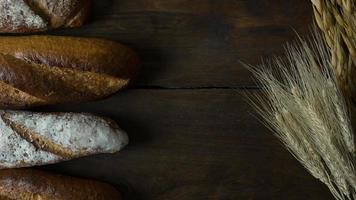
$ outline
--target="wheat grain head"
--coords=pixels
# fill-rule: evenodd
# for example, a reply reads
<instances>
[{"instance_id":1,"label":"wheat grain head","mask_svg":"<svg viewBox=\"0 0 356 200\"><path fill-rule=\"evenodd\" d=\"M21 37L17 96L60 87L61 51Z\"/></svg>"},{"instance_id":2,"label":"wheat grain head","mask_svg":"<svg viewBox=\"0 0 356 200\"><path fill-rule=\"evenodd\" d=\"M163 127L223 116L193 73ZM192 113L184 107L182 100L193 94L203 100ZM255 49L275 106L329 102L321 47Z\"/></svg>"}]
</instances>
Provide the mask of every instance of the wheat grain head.
<instances>
[{"instance_id":1,"label":"wheat grain head","mask_svg":"<svg viewBox=\"0 0 356 200\"><path fill-rule=\"evenodd\" d=\"M332 65L336 73L339 84L345 95L353 101L354 105L356 105L356 0L311 0L313 7L315 19L318 25L323 32L328 45L331 49L332 57Z\"/></svg>"},{"instance_id":2,"label":"wheat grain head","mask_svg":"<svg viewBox=\"0 0 356 200\"><path fill-rule=\"evenodd\" d=\"M274 131L277 136L300 163L316 178L325 183L336 199L342 200L355 198L356 192L355 151L354 136L346 103L336 83L336 79L331 67L333 62L330 50L321 34L317 32L315 27L315 32L308 41L301 39L296 43L286 46L286 59L276 58L257 67L247 66L261 84L263 94L255 96L252 103L262 118Z\"/></svg>"}]
</instances>

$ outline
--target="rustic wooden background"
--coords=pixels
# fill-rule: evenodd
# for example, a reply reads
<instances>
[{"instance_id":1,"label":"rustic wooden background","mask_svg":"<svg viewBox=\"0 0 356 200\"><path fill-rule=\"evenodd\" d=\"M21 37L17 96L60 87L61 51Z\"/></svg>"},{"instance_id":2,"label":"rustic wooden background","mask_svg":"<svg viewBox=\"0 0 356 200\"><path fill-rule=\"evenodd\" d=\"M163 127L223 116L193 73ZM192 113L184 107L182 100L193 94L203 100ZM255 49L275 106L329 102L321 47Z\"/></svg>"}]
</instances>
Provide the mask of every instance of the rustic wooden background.
<instances>
[{"instance_id":1,"label":"rustic wooden background","mask_svg":"<svg viewBox=\"0 0 356 200\"><path fill-rule=\"evenodd\" d=\"M85 158L51 166L44 168L66 174L94 178L108 182L119 187L126 199L159 200L235 200L272 199L277 200L332 199L326 187L310 176L289 153L285 150L271 133L255 119L253 110L248 106L241 94L246 91L258 91L250 73L239 64L239 60L256 65L261 57L281 53L283 44L296 38L294 30L305 36L313 19L309 0L94 0L93 16L87 25L79 29L54 31L50 34L108 38L128 45L135 49L142 59L143 69L139 79L133 87L102 101L76 105L53 106L40 109L47 111L78 111L91 112L112 117L130 134L131 144L118 155L103 155Z\"/></svg>"}]
</instances>

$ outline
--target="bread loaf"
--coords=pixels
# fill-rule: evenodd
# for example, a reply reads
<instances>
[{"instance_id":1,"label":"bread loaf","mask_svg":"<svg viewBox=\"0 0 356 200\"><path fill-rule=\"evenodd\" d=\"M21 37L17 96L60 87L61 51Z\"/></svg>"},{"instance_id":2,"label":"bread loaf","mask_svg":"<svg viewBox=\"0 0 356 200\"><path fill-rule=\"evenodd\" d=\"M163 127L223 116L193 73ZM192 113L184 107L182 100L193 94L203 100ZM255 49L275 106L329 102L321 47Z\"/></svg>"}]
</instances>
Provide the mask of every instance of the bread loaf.
<instances>
[{"instance_id":1,"label":"bread loaf","mask_svg":"<svg viewBox=\"0 0 356 200\"><path fill-rule=\"evenodd\" d=\"M70 37L52 36L25 36L21 37L0 37L0 108L12 109L23 108L41 105L94 100L107 96L127 86L137 74L139 67L138 59L135 53L130 49L120 44L108 40Z\"/></svg>"},{"instance_id":2,"label":"bread loaf","mask_svg":"<svg viewBox=\"0 0 356 200\"><path fill-rule=\"evenodd\" d=\"M42 171L29 169L13 169L9 170L0 170L0 199L3 200L121 200L122 198L120 193L113 187L107 184L91 180L77 178L54 174Z\"/></svg>"},{"instance_id":3,"label":"bread loaf","mask_svg":"<svg viewBox=\"0 0 356 200\"><path fill-rule=\"evenodd\" d=\"M60 113L37 113L17 111L0 111L0 169L5 168L15 168L26 167L49 164L89 155L103 153L113 153L122 149L128 142L128 138L126 133L120 129L116 123L110 119L106 119L88 114Z\"/></svg>"},{"instance_id":4,"label":"bread loaf","mask_svg":"<svg viewBox=\"0 0 356 200\"><path fill-rule=\"evenodd\" d=\"M42 31L54 28L65 27L76 27L81 26L89 14L90 8L90 0L60 0L62 1L54 0L0 0L0 33L14 33L35 32Z\"/></svg>"}]
</instances>

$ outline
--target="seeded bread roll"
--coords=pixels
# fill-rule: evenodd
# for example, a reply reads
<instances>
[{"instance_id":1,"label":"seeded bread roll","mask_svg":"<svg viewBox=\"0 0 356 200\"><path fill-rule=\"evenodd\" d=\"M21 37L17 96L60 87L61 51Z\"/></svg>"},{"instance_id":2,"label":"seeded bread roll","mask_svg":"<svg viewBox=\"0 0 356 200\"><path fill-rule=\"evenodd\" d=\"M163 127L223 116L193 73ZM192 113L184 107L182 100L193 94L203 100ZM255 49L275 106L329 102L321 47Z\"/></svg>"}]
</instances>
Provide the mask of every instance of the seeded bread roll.
<instances>
[{"instance_id":1,"label":"seeded bread roll","mask_svg":"<svg viewBox=\"0 0 356 200\"><path fill-rule=\"evenodd\" d=\"M128 137L126 133L120 129L114 121L88 114L62 113L37 113L17 111L0 111L0 169L5 168L17 168L41 165L50 164L90 155L102 153L116 153L128 144Z\"/></svg>"},{"instance_id":2,"label":"seeded bread roll","mask_svg":"<svg viewBox=\"0 0 356 200\"><path fill-rule=\"evenodd\" d=\"M88 16L90 11L90 0L20 0L0 0L0 33L18 33L33 32L44 31L50 29L64 27L78 27L82 25Z\"/></svg>"},{"instance_id":3,"label":"seeded bread roll","mask_svg":"<svg viewBox=\"0 0 356 200\"><path fill-rule=\"evenodd\" d=\"M64 103L89 101L99 99L114 93L128 86L131 81L136 77L139 67L139 62L136 54L130 49L118 43L101 39L69 37L53 36L24 36L22 37L0 37L0 108L11 109L26 108L34 106Z\"/></svg>"},{"instance_id":4,"label":"seeded bread roll","mask_svg":"<svg viewBox=\"0 0 356 200\"><path fill-rule=\"evenodd\" d=\"M59 175L37 170L29 169L13 169L11 170L0 170L0 199L3 200L121 200L122 198L120 193L113 187L107 184L91 180Z\"/></svg>"}]
</instances>

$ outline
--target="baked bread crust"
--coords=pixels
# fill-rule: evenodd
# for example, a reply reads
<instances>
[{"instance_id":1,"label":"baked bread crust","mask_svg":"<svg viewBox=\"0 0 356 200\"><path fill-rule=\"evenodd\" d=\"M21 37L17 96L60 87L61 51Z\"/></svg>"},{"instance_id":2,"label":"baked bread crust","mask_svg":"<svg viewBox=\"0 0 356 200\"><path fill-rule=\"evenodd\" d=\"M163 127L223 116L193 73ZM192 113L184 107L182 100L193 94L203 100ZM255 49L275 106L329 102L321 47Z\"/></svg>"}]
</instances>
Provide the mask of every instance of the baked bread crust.
<instances>
[{"instance_id":1,"label":"baked bread crust","mask_svg":"<svg viewBox=\"0 0 356 200\"><path fill-rule=\"evenodd\" d=\"M128 144L128 137L126 133L118 127L118 125L112 120L84 113L39 113L19 111L0 111L0 169L5 168L16 168L27 167L50 164L90 155L104 153L116 153Z\"/></svg>"},{"instance_id":2,"label":"baked bread crust","mask_svg":"<svg viewBox=\"0 0 356 200\"><path fill-rule=\"evenodd\" d=\"M122 198L120 193L113 187L107 184L91 180L59 175L37 170L29 169L13 169L9 170L0 170L0 199L3 200L73 200L121 200Z\"/></svg>"},{"instance_id":3,"label":"baked bread crust","mask_svg":"<svg viewBox=\"0 0 356 200\"><path fill-rule=\"evenodd\" d=\"M24 36L20 37L0 37L0 108L13 109L52 104L74 102L74 103L99 99L114 93L128 86L133 79L137 76L140 65L136 54L130 49L118 43L112 41L101 39L72 37L52 36Z\"/></svg>"},{"instance_id":4,"label":"baked bread crust","mask_svg":"<svg viewBox=\"0 0 356 200\"><path fill-rule=\"evenodd\" d=\"M89 16L91 1L89 0L63 0L59 1L47 0L0 0L0 32L5 33L20 33L44 31L50 29L65 27L80 27Z\"/></svg>"}]
</instances>

